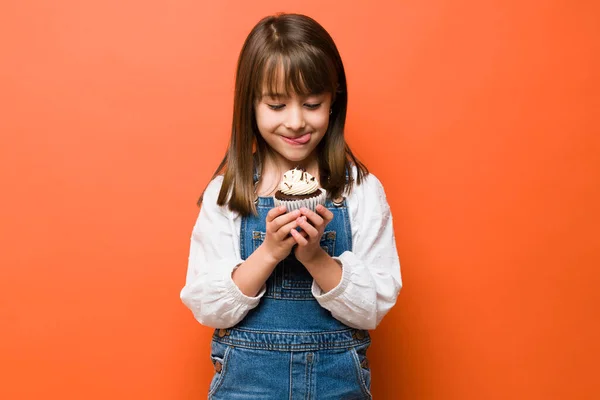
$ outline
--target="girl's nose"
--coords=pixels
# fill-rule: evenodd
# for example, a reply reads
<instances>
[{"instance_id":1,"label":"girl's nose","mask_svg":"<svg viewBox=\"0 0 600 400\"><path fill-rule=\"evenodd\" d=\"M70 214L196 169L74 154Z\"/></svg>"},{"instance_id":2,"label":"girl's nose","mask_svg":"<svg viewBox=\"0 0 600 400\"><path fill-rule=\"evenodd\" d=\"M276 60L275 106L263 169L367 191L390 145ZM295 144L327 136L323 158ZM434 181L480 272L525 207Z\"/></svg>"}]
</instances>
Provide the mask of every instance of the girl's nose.
<instances>
[{"instance_id":1,"label":"girl's nose","mask_svg":"<svg viewBox=\"0 0 600 400\"><path fill-rule=\"evenodd\" d=\"M304 117L303 111L301 107L289 107L284 124L287 129L294 130L300 130L304 128L306 124Z\"/></svg>"}]
</instances>

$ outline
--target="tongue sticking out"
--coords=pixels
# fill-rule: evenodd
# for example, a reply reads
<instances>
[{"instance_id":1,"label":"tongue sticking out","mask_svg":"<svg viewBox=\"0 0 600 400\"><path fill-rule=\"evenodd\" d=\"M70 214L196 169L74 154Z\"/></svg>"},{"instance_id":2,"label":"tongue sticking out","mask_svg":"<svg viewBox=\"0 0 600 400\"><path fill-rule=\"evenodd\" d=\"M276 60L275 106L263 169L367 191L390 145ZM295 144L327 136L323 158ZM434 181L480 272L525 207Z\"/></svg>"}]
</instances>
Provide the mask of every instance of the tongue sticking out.
<instances>
[{"instance_id":1,"label":"tongue sticking out","mask_svg":"<svg viewBox=\"0 0 600 400\"><path fill-rule=\"evenodd\" d=\"M307 143L310 139L310 133L308 133L304 135L297 138L291 139L290 140L297 143L302 144L303 144Z\"/></svg>"}]
</instances>

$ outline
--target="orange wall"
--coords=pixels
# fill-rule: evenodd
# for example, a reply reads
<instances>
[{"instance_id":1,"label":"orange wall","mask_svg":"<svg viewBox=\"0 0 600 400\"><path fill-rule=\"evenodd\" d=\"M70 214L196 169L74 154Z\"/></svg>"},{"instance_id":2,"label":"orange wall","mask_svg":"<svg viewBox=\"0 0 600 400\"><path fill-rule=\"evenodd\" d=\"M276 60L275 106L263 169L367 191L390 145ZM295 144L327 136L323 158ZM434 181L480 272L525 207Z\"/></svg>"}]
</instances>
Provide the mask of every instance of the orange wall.
<instances>
[{"instance_id":1,"label":"orange wall","mask_svg":"<svg viewBox=\"0 0 600 400\"><path fill-rule=\"evenodd\" d=\"M261 16L285 9L314 15L333 34L346 64L350 91L348 139L357 153L384 183L392 207L405 285L397 306L376 331L372 354L375 399L599 399L597 378L600 244L600 131L598 122L600 53L599 8L594 2L536 1L378 1L343 8L326 1L147 1L4 0L0 5L0 179L4 188L0 203L0 399L192 399L204 396L212 372L208 356L209 329L199 326L177 298L184 281L190 232L198 211L194 203L227 145L235 62L244 37Z\"/></svg>"}]
</instances>

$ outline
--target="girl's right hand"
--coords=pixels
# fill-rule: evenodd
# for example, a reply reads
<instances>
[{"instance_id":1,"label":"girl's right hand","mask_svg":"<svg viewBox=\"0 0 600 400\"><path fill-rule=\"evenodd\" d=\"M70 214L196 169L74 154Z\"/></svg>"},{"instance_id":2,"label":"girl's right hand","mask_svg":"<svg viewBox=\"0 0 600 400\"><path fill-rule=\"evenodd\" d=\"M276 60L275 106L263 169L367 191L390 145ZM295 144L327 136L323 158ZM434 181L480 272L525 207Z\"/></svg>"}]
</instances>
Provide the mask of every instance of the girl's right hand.
<instances>
[{"instance_id":1,"label":"girl's right hand","mask_svg":"<svg viewBox=\"0 0 600 400\"><path fill-rule=\"evenodd\" d=\"M298 227L297 219L301 214L299 210L286 213L286 206L280 206L272 209L267 213L266 222L266 236L264 242L260 245L265 248L266 253L273 257L272 261L276 264L288 256L296 242L293 236L290 235L291 230ZM305 236L306 232L300 232Z\"/></svg>"}]
</instances>

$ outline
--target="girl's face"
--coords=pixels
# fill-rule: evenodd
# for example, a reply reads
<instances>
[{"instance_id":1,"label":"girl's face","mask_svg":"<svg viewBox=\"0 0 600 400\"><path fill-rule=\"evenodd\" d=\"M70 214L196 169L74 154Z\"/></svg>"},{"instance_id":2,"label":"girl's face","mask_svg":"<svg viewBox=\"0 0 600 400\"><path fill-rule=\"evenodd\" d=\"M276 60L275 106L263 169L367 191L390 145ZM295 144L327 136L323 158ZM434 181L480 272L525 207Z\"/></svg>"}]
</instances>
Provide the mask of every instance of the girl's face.
<instances>
[{"instance_id":1,"label":"girl's face","mask_svg":"<svg viewBox=\"0 0 600 400\"><path fill-rule=\"evenodd\" d=\"M256 102L255 109L256 121L260 134L274 152L276 156L276 162L282 167L287 169L292 168L300 164L306 167L315 160L315 149L325 134L329 124L331 101L331 93L324 93L316 95L302 96L294 94L287 95L274 93L263 93L262 98Z\"/></svg>"}]
</instances>

